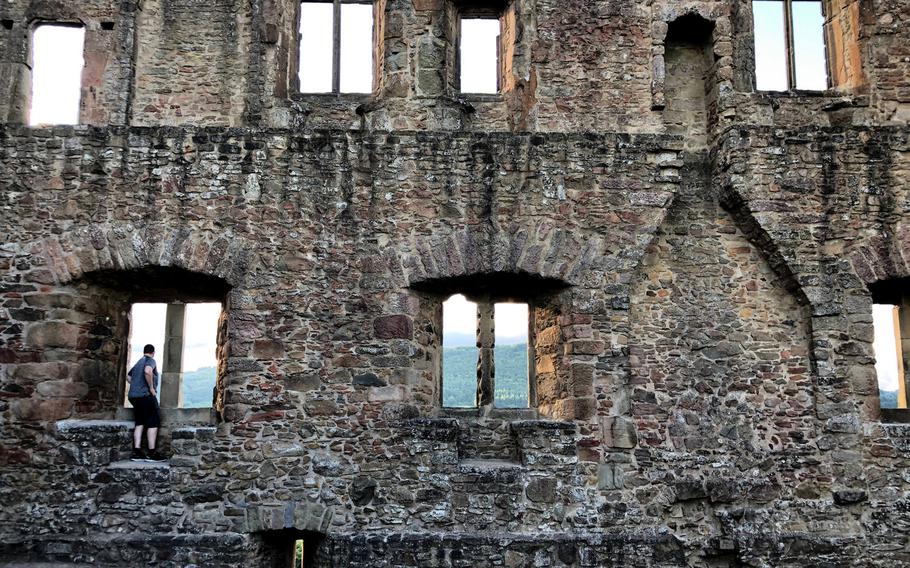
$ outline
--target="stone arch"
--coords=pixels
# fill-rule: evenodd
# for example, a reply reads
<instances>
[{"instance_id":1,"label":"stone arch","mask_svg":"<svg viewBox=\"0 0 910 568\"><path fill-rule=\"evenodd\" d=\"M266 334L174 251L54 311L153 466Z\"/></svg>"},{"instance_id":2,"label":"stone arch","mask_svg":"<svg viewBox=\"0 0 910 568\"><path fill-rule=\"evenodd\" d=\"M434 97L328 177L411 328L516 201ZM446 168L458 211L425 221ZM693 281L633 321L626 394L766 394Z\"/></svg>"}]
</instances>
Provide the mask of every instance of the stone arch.
<instances>
[{"instance_id":1,"label":"stone arch","mask_svg":"<svg viewBox=\"0 0 910 568\"><path fill-rule=\"evenodd\" d=\"M318 503L290 501L282 505L254 505L246 508L246 532L250 534L257 546L253 547L254 555L249 560L253 565L283 567L292 564L295 541L304 540L304 552L305 566L325 565L325 547L321 546L329 533L334 512L332 508Z\"/></svg>"},{"instance_id":2,"label":"stone arch","mask_svg":"<svg viewBox=\"0 0 910 568\"><path fill-rule=\"evenodd\" d=\"M128 270L150 266L173 267L224 279L232 288L240 285L249 269L251 247L244 238L228 233L217 234L192 231L185 227L160 228L153 225L139 226L125 225L83 227L70 231L63 235L50 237L32 242L22 248L32 259L32 269L23 274L25 280L45 284L65 285L93 272L108 270Z\"/></svg>"},{"instance_id":3,"label":"stone arch","mask_svg":"<svg viewBox=\"0 0 910 568\"><path fill-rule=\"evenodd\" d=\"M900 223L893 231L886 234L881 234L866 238L859 244L853 247L849 255L850 264L857 278L866 286L879 281L897 279L910 277L910 226Z\"/></svg>"},{"instance_id":4,"label":"stone arch","mask_svg":"<svg viewBox=\"0 0 910 568\"><path fill-rule=\"evenodd\" d=\"M522 273L562 281L569 285L580 285L584 276L605 253L605 243L602 236L594 234L583 235L558 227L555 223L543 221L536 224L515 227L508 231L492 231L485 227L468 226L453 230L445 235L423 235L412 237L396 250L388 249L387 261L398 284L407 287L426 281L488 273Z\"/></svg>"}]
</instances>

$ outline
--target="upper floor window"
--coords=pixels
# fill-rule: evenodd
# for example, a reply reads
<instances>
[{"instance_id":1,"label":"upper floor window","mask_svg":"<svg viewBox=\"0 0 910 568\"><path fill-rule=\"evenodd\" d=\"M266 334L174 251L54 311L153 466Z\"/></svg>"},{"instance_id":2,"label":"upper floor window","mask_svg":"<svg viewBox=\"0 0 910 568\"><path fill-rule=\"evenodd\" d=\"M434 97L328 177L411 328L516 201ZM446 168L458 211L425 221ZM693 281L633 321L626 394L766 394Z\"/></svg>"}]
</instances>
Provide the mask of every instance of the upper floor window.
<instances>
[{"instance_id":1,"label":"upper floor window","mask_svg":"<svg viewBox=\"0 0 910 568\"><path fill-rule=\"evenodd\" d=\"M373 84L373 2L361 0L330 0L319 2L301 2L299 29L299 92L304 93L371 93Z\"/></svg>"},{"instance_id":2,"label":"upper floor window","mask_svg":"<svg viewBox=\"0 0 910 568\"><path fill-rule=\"evenodd\" d=\"M752 0L754 26L756 89L766 91L809 90L826 90L829 86L825 39L825 19L823 4L820 0Z\"/></svg>"},{"instance_id":3,"label":"upper floor window","mask_svg":"<svg viewBox=\"0 0 910 568\"><path fill-rule=\"evenodd\" d=\"M527 303L495 302L484 299L475 302L469 301L464 295L456 294L443 303L442 406L447 407L473 408L487 406L499 408L527 408L530 402L529 385L529 311Z\"/></svg>"},{"instance_id":4,"label":"upper floor window","mask_svg":"<svg viewBox=\"0 0 910 568\"><path fill-rule=\"evenodd\" d=\"M480 18L472 18L462 17L460 23L461 29L459 47L459 77L460 91L465 93L494 94L500 91L499 58L500 29L501 25L499 19Z\"/></svg>"},{"instance_id":5,"label":"upper floor window","mask_svg":"<svg viewBox=\"0 0 910 568\"><path fill-rule=\"evenodd\" d=\"M84 63L83 56L85 29L82 25L64 24L40 24L33 29L31 40L31 97L28 123L32 125L49 124L77 124L79 120L82 70Z\"/></svg>"},{"instance_id":6,"label":"upper floor window","mask_svg":"<svg viewBox=\"0 0 910 568\"><path fill-rule=\"evenodd\" d=\"M512 64L517 37L516 12L515 2L503 0L492 0L485 2L470 0L453 0L455 18L453 28L457 61L453 83L458 92L472 94L495 94L511 90L514 86Z\"/></svg>"}]
</instances>

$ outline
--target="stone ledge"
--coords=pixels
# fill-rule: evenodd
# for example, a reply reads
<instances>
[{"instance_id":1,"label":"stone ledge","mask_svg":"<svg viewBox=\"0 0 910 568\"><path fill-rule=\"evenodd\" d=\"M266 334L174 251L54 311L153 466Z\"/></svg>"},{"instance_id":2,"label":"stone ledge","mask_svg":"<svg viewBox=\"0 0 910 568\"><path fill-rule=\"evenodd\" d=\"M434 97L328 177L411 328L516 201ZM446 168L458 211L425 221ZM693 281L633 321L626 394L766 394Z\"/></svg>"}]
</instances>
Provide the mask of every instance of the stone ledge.
<instances>
[{"instance_id":1,"label":"stone ledge","mask_svg":"<svg viewBox=\"0 0 910 568\"><path fill-rule=\"evenodd\" d=\"M519 463L507 460L493 459L467 459L465 460L460 460L458 464L459 471L463 473L484 472L492 470L515 469L525 469L523 465Z\"/></svg>"},{"instance_id":2,"label":"stone ledge","mask_svg":"<svg viewBox=\"0 0 910 568\"><path fill-rule=\"evenodd\" d=\"M159 462L140 462L128 460L122 460L110 463L107 467L110 469L161 469L170 468L170 464L169 461Z\"/></svg>"},{"instance_id":3,"label":"stone ledge","mask_svg":"<svg viewBox=\"0 0 910 568\"><path fill-rule=\"evenodd\" d=\"M90 420L68 419L56 422L56 428L58 432L63 433L96 432L100 431L115 432L133 429L133 422L126 420Z\"/></svg>"}]
</instances>

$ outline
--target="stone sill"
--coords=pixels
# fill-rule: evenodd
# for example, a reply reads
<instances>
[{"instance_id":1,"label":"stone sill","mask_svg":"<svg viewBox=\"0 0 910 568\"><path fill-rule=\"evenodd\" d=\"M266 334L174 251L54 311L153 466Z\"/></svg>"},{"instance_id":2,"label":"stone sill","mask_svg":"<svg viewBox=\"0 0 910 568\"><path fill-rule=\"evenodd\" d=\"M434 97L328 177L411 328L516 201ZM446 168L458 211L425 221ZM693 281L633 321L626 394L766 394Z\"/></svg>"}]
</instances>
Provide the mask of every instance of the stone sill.
<instances>
[{"instance_id":1,"label":"stone sill","mask_svg":"<svg viewBox=\"0 0 910 568\"><path fill-rule=\"evenodd\" d=\"M470 408L452 408L444 407L439 409L438 417L443 418L452 418L469 421L481 421L487 419L509 421L518 421L537 420L539 416L537 410L533 408L504 408L500 409L494 408L490 409Z\"/></svg>"},{"instance_id":2,"label":"stone sill","mask_svg":"<svg viewBox=\"0 0 910 568\"><path fill-rule=\"evenodd\" d=\"M207 425L211 426L215 424L215 416L212 408L159 408L160 412L162 427L166 428L171 425L176 424ZM120 408L117 412L117 420L133 421L133 410L130 408Z\"/></svg>"},{"instance_id":3,"label":"stone sill","mask_svg":"<svg viewBox=\"0 0 910 568\"><path fill-rule=\"evenodd\" d=\"M126 420L90 420L68 419L56 422L56 428L58 432L65 433L71 433L93 431L103 430L108 431L131 430L134 425L132 421Z\"/></svg>"},{"instance_id":4,"label":"stone sill","mask_svg":"<svg viewBox=\"0 0 910 568\"><path fill-rule=\"evenodd\" d=\"M142 462L127 460L123 460L110 463L108 468L113 469L161 469L170 468L170 465L168 461L158 462Z\"/></svg>"},{"instance_id":5,"label":"stone sill","mask_svg":"<svg viewBox=\"0 0 910 568\"><path fill-rule=\"evenodd\" d=\"M466 459L458 461L458 468L461 473L480 473L494 470L517 469L526 469L523 465L519 463L507 460L499 459Z\"/></svg>"},{"instance_id":6,"label":"stone sill","mask_svg":"<svg viewBox=\"0 0 910 568\"><path fill-rule=\"evenodd\" d=\"M470 103L498 103L504 101L504 99L501 93L459 93L455 96Z\"/></svg>"},{"instance_id":7,"label":"stone sill","mask_svg":"<svg viewBox=\"0 0 910 568\"><path fill-rule=\"evenodd\" d=\"M855 94L848 92L830 89L822 91L802 90L776 91L755 91L753 95L770 103L773 100L790 100L797 101L801 100L822 101L826 100L830 101L829 105L823 108L823 110L838 110L842 108L864 108L870 106L870 101L868 96L859 94Z\"/></svg>"}]
</instances>

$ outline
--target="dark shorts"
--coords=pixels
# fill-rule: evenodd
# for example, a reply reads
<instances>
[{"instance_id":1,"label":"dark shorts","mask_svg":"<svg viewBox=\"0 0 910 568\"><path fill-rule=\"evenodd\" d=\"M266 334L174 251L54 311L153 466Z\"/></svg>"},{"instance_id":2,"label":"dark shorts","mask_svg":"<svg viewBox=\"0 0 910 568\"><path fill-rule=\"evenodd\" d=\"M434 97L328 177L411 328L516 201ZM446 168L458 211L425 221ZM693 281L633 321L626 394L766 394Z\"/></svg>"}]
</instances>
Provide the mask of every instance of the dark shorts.
<instances>
[{"instance_id":1,"label":"dark shorts","mask_svg":"<svg viewBox=\"0 0 910 568\"><path fill-rule=\"evenodd\" d=\"M160 419L157 398L150 396L134 398L130 396L129 401L132 405L134 409L135 426L144 426L150 428L158 428L160 425Z\"/></svg>"}]
</instances>

